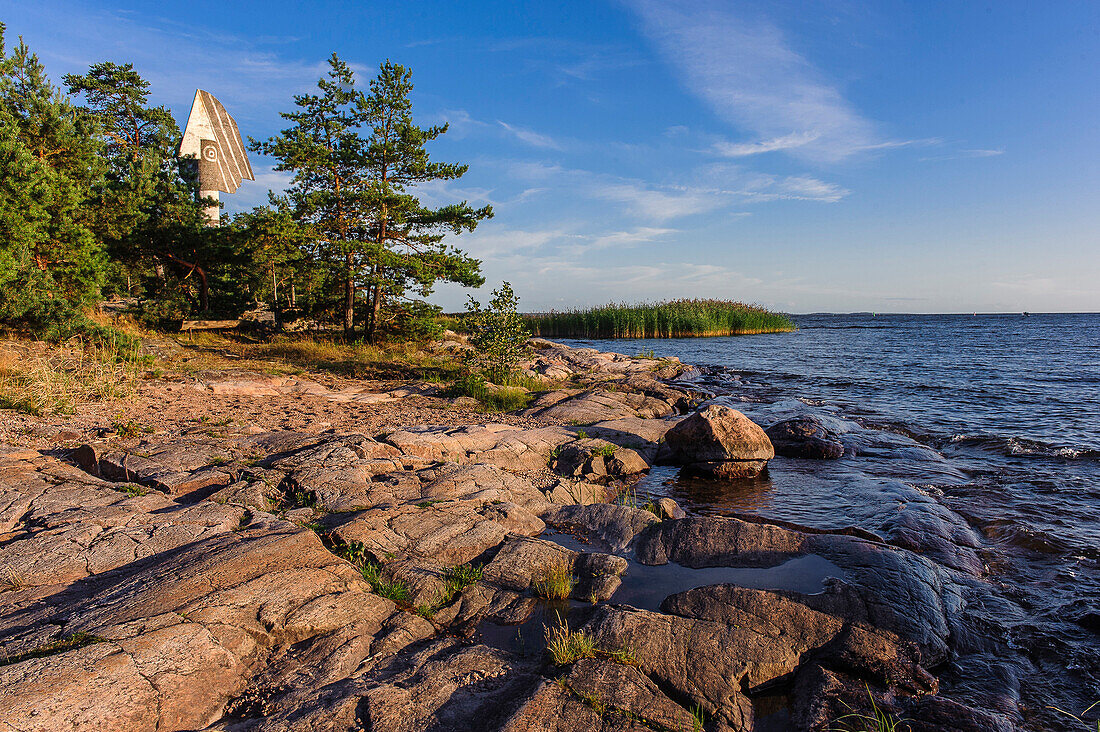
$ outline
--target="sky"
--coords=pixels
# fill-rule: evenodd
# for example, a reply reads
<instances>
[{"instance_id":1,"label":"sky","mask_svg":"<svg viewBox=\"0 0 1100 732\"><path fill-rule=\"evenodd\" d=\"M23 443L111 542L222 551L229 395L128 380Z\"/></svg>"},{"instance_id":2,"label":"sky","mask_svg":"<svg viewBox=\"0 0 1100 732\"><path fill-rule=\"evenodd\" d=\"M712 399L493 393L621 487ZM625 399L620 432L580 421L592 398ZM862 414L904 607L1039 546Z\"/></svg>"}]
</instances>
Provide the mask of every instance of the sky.
<instances>
[{"instance_id":1,"label":"sky","mask_svg":"<svg viewBox=\"0 0 1100 732\"><path fill-rule=\"evenodd\" d=\"M313 2L0 2L9 42L21 34L56 82L99 61L131 62L152 84L152 102L168 106L183 125L197 87L214 93L236 119L244 135L262 139L280 131L294 96L314 89L333 51L352 65L364 86L386 58L413 70L413 116L421 125L449 123L449 132L429 146L434 159L470 165L464 178L420 190L424 203L492 204L496 217L450 242L481 260L487 282L478 299L507 279L530 311L685 297L736 299L790 312L937 312L1100 311L1100 2L1077 2L904 2L676 0ZM250 209L289 182L270 158L251 157L257 180L222 198L229 213ZM471 291L446 284L431 299L448 310L460 310Z\"/></svg>"}]
</instances>

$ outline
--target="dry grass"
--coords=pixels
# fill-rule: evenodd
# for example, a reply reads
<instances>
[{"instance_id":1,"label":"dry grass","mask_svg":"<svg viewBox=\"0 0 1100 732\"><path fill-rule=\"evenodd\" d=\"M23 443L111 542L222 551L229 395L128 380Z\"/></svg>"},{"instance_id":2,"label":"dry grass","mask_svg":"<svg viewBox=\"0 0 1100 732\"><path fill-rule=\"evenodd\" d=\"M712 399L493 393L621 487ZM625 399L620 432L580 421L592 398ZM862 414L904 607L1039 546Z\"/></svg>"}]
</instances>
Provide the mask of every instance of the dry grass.
<instances>
[{"instance_id":1,"label":"dry grass","mask_svg":"<svg viewBox=\"0 0 1100 732\"><path fill-rule=\"evenodd\" d=\"M0 345L0 409L10 409L38 416L54 413L72 413L80 404L102 401L133 394L141 366L134 362L119 361L117 353L97 346L83 346L78 342L55 346L33 341L8 341Z\"/></svg>"},{"instance_id":2,"label":"dry grass","mask_svg":"<svg viewBox=\"0 0 1100 732\"><path fill-rule=\"evenodd\" d=\"M20 590L30 586L25 576L16 572L12 567L6 567L0 574L0 592Z\"/></svg>"},{"instance_id":3,"label":"dry grass","mask_svg":"<svg viewBox=\"0 0 1100 732\"><path fill-rule=\"evenodd\" d=\"M420 344L410 342L388 344L379 346L362 343L346 343L336 338L300 335L280 336L266 342L252 342L245 339L205 332L180 337L176 340L186 351L186 358L170 364L173 368L188 371L225 367L227 358L235 367L282 375L309 372L326 372L349 378L392 380L421 379L431 381L450 381L457 377L463 367L460 359L453 354L429 352Z\"/></svg>"}]
</instances>

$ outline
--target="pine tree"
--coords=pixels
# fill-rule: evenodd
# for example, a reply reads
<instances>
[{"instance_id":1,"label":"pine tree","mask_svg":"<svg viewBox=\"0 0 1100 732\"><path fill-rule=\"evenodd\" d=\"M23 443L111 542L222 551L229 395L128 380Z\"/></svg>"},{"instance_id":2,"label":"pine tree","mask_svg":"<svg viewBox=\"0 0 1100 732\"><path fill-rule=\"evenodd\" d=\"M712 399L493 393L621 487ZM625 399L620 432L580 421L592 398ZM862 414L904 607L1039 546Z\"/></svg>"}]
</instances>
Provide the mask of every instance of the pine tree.
<instances>
[{"instance_id":1,"label":"pine tree","mask_svg":"<svg viewBox=\"0 0 1100 732\"><path fill-rule=\"evenodd\" d=\"M247 252L255 267L255 273L261 275L256 282L256 294L271 304L276 324L281 326L283 309L280 300L293 309L296 305L296 285L310 262L309 236L294 217L286 198L272 195L269 207L255 207L251 212L238 214L233 221L233 227L240 242L239 248Z\"/></svg>"},{"instance_id":2,"label":"pine tree","mask_svg":"<svg viewBox=\"0 0 1100 732\"><path fill-rule=\"evenodd\" d=\"M423 129L412 123L409 95L412 89L409 71L387 61L381 65L379 76L370 83L368 95L356 89L353 71L333 53L328 76L318 81L319 94L295 96L297 111L281 115L294 124L266 142L251 141L250 149L277 157L277 170L293 171L294 177L287 195L298 219L318 241L318 255L332 263L339 273L339 309L346 336L353 335L358 294L365 289L367 306L366 336L371 342L378 338L383 320L424 313L425 305L408 295L426 296L440 280L475 286L483 284L478 261L443 243L445 234L474 230L478 222L493 215L489 206L476 210L464 202L435 209L424 208L410 189L432 181L456 179L466 172L467 166L431 162L424 145L448 130L446 126Z\"/></svg>"},{"instance_id":3,"label":"pine tree","mask_svg":"<svg viewBox=\"0 0 1100 732\"><path fill-rule=\"evenodd\" d=\"M148 106L149 84L131 65L104 62L91 65L87 74L64 77L71 93L84 95L88 115L98 123L108 162L108 174L99 192L99 233L116 261L124 268L128 279L136 274L142 284L142 292L150 298L143 306L149 319L178 320L192 311L210 312L212 292L217 309L229 312L247 305L243 285L249 278L240 276L245 264L230 232L207 228L193 169L176 157L181 131L167 108Z\"/></svg>"},{"instance_id":4,"label":"pine tree","mask_svg":"<svg viewBox=\"0 0 1100 732\"><path fill-rule=\"evenodd\" d=\"M355 90L353 70L334 53L329 60L330 72L318 81L319 94L295 95L296 111L280 115L294 124L279 135L262 142L250 139L250 150L274 156L279 162L275 169L295 173L287 196L294 208L296 217L318 241L321 255L335 263L339 270L339 284L342 290L342 320L346 337L353 334L356 284L366 256L360 234L368 224L370 215L363 141L357 132L365 119L361 93Z\"/></svg>"},{"instance_id":5,"label":"pine tree","mask_svg":"<svg viewBox=\"0 0 1100 732\"><path fill-rule=\"evenodd\" d=\"M373 216L367 234L371 263L367 285L370 305L367 335L372 342L377 339L385 310L394 311L403 300L418 304L408 293L425 298L439 280L477 287L484 283L479 262L443 242L445 236L474 230L480 221L493 216L490 205L476 210L465 201L432 209L424 207L413 192L417 186L436 181L457 179L466 173L468 165L431 162L425 145L447 131L448 125L421 128L414 124L411 112L411 71L388 60L381 64L378 76L370 82L370 93L362 100L370 126L366 150L369 182L368 198Z\"/></svg>"},{"instance_id":6,"label":"pine tree","mask_svg":"<svg viewBox=\"0 0 1100 732\"><path fill-rule=\"evenodd\" d=\"M0 303L0 319L42 321L61 318L98 297L105 271L105 257L93 232L94 208L88 204L105 173L94 120L73 105L50 83L39 60L21 39L9 56L3 42L3 27L0 23Z\"/></svg>"}]
</instances>

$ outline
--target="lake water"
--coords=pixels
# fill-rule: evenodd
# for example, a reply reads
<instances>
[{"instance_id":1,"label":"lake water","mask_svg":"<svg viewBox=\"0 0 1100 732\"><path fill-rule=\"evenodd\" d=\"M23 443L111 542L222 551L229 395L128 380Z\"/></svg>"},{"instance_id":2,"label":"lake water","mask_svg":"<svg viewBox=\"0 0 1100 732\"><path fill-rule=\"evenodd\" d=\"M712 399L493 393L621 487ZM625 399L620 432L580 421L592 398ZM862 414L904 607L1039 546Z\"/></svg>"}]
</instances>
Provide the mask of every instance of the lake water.
<instances>
[{"instance_id":1,"label":"lake water","mask_svg":"<svg viewBox=\"0 0 1100 732\"><path fill-rule=\"evenodd\" d=\"M990 592L965 610L967 632L954 640L958 657L940 673L948 694L985 708L1020 711L1026 729L1071 729L1048 705L1080 711L1100 698L1100 313L1011 315L797 315L798 332L729 338L628 341L570 341L574 345L633 354L652 350L657 356L674 356L701 369L691 382L765 426L796 415L815 415L841 435L847 454L837 462L775 458L764 478L725 485L677 479L675 471L656 469L643 486L648 492L671 496L695 513L751 513L821 528L859 527L960 570L976 557Z\"/></svg>"}]
</instances>

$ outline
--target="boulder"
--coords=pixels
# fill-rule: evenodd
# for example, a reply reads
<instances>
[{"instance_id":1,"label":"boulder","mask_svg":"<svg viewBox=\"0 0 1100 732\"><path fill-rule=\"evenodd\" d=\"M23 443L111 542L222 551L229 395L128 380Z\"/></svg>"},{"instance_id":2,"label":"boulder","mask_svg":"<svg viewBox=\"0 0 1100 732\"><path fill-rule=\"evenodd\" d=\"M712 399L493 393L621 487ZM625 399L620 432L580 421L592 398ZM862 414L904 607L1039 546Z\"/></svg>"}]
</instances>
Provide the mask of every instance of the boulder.
<instances>
[{"instance_id":1,"label":"boulder","mask_svg":"<svg viewBox=\"0 0 1100 732\"><path fill-rule=\"evenodd\" d=\"M776 423L767 429L766 433L778 455L795 458L822 459L838 459L844 455L844 446L833 434L828 431L820 421L811 416L802 416Z\"/></svg>"},{"instance_id":2,"label":"boulder","mask_svg":"<svg viewBox=\"0 0 1100 732\"><path fill-rule=\"evenodd\" d=\"M761 472L775 453L767 436L761 428L738 411L722 405L711 404L680 422L666 433L666 457L671 462L682 465L689 474L724 479L753 477Z\"/></svg>"}]
</instances>

